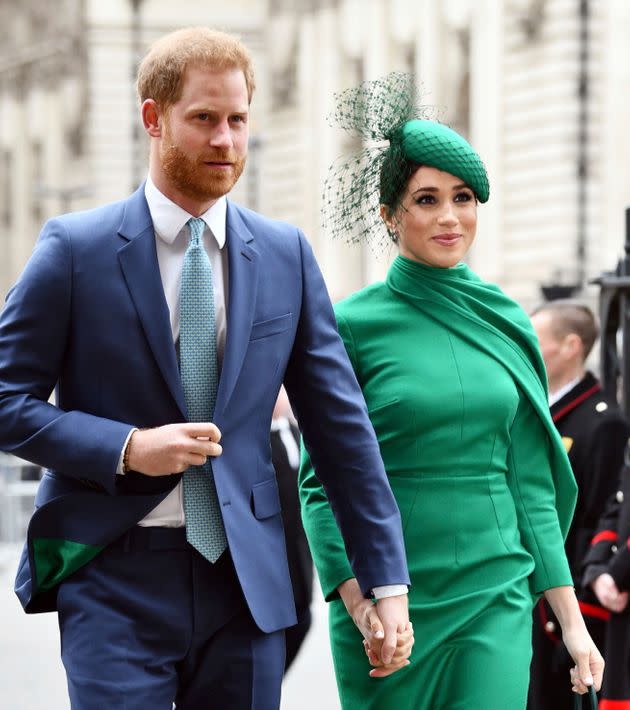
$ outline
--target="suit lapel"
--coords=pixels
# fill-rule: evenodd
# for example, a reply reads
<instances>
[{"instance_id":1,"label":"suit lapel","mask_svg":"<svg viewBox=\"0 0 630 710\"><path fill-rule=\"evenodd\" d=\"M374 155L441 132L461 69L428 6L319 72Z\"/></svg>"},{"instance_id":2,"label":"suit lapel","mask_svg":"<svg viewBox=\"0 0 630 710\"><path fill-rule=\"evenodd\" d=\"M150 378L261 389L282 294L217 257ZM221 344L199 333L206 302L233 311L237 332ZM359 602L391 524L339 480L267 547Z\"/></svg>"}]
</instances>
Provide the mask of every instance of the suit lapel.
<instances>
[{"instance_id":1,"label":"suit lapel","mask_svg":"<svg viewBox=\"0 0 630 710\"><path fill-rule=\"evenodd\" d=\"M254 238L238 213L238 209L228 201L226 241L227 240L229 275L229 290L226 343L215 409L215 419L224 412L233 391L241 369L248 344L252 326L258 279L258 254L250 245Z\"/></svg>"},{"instance_id":2,"label":"suit lapel","mask_svg":"<svg viewBox=\"0 0 630 710\"><path fill-rule=\"evenodd\" d=\"M156 251L154 231L142 184L140 189L129 198L119 233L127 241L118 252L119 260L126 282L153 355L174 399L185 418L186 409L175 349L172 339L168 309L162 285Z\"/></svg>"}]
</instances>

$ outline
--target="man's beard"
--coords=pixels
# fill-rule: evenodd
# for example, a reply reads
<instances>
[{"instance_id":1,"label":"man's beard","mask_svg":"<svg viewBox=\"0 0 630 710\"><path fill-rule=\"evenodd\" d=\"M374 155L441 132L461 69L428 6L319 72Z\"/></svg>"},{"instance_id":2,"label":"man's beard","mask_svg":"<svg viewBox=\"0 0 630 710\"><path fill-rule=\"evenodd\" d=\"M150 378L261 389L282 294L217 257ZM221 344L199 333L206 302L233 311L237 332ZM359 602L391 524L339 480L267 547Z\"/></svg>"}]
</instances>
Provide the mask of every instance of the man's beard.
<instances>
[{"instance_id":1,"label":"man's beard","mask_svg":"<svg viewBox=\"0 0 630 710\"><path fill-rule=\"evenodd\" d=\"M213 151L212 155L205 155L197 159L193 159L172 142L168 133L160 150L162 169L173 185L183 194L195 200L204 201L220 198L231 190L243 172L246 157L238 158L229 151ZM213 169L207 166L205 162L229 162L231 167L227 169Z\"/></svg>"}]
</instances>

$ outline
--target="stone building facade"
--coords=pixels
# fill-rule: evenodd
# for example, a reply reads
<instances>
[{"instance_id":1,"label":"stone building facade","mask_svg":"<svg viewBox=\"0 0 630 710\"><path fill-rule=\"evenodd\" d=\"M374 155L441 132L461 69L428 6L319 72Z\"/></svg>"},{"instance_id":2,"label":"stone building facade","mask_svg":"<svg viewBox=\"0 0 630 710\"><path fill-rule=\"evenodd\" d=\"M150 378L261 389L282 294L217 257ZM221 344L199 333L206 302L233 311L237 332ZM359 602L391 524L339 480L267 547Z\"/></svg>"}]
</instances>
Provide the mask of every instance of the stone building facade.
<instances>
[{"instance_id":1,"label":"stone building facade","mask_svg":"<svg viewBox=\"0 0 630 710\"><path fill-rule=\"evenodd\" d=\"M152 39L181 26L207 24L239 33L250 48L259 71L264 75L266 3L249 0L233 0L229 3L153 0L50 0L46 4L35 0L4 0L0 5L0 294L5 294L27 261L44 219L66 211L88 208L127 196L145 176L147 167L147 144L141 125L133 83L137 62ZM258 204L258 180L254 178L258 159L254 148L246 172L235 191L235 199L254 205ZM263 76L253 112L253 142L255 146L257 116L266 103Z\"/></svg>"},{"instance_id":2,"label":"stone building facade","mask_svg":"<svg viewBox=\"0 0 630 710\"><path fill-rule=\"evenodd\" d=\"M160 0L52 0L3 0L0 9L0 292L5 292L25 263L43 220L61 211L84 208L122 197L138 184L146 172L146 146L131 82L137 60L152 39L176 27L201 23L238 32L253 51L259 83L252 108L252 137L248 167L232 197L270 215L299 224L311 239L334 298L382 277L394 252L375 255L369 249L334 243L321 231L319 212L322 185L328 166L337 157L358 145L326 121L335 92L394 70L414 71L421 82L426 102L436 107L436 115L466 135L485 160L491 179L491 201L480 208L479 237L469 260L481 275L498 283L528 308L540 298L540 284L558 282L582 286L603 270L613 268L623 248L624 210L630 201L630 45L625 34L630 22L630 2L619 0L235 0L229 3L182 0L175 4Z\"/></svg>"},{"instance_id":3,"label":"stone building facade","mask_svg":"<svg viewBox=\"0 0 630 710\"><path fill-rule=\"evenodd\" d=\"M392 254L376 257L365 250L332 244L320 231L317 200L329 162L346 148L342 134L325 124L333 92L393 70L415 71L429 104L435 105L439 118L465 134L483 157L491 179L491 201L480 207L478 238L469 261L483 277L497 282L528 309L541 298L540 286L549 283L575 286L592 301L596 291L586 283L604 269L612 269L624 248L624 210L630 203L630 138L626 129L630 119L630 45L625 36L630 23L630 4L622 0L329 0L299 3L277 0L272 3L268 29L275 41L270 53L271 115L267 166L269 183L284 186L270 197L270 209L305 226L313 240L333 293L340 296L384 274Z\"/></svg>"}]
</instances>

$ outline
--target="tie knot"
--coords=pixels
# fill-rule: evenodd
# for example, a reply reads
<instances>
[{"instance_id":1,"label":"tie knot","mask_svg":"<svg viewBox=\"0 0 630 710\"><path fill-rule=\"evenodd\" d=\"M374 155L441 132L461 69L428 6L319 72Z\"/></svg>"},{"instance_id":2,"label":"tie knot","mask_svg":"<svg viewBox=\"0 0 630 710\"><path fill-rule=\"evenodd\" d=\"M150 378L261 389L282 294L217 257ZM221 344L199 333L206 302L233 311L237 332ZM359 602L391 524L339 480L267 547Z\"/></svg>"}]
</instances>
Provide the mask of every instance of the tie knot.
<instances>
[{"instance_id":1,"label":"tie knot","mask_svg":"<svg viewBox=\"0 0 630 710\"><path fill-rule=\"evenodd\" d=\"M203 219L199 218L191 218L187 223L189 227L190 233L190 244L200 244L203 233L206 225Z\"/></svg>"}]
</instances>

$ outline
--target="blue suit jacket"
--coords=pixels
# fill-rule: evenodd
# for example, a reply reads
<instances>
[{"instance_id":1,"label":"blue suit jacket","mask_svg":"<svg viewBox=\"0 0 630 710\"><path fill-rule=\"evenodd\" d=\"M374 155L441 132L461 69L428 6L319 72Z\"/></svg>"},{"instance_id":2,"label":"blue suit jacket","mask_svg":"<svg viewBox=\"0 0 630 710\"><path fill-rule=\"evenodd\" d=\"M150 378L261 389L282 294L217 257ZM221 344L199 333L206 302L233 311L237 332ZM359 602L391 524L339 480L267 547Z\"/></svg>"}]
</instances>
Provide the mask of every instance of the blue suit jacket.
<instances>
[{"instance_id":1,"label":"blue suit jacket","mask_svg":"<svg viewBox=\"0 0 630 710\"><path fill-rule=\"evenodd\" d=\"M10 292L0 319L0 448L46 467L16 580L16 592L27 612L54 610L58 583L136 523L169 493L182 476L148 477L132 472L123 478L115 475L121 450L131 427L153 427L186 420L186 409L157 260L152 222L142 187L128 199L90 211L63 216L47 222L21 278ZM252 615L262 630L270 631L296 623L276 483L270 455L269 433L271 414L280 385L284 381L317 472L326 489L344 536L354 571L364 592L376 585L408 582L399 514L387 482L377 444L359 388L337 331L326 288L307 241L299 230L229 203L227 214L229 293L226 344L214 419L222 434L223 453L212 465L231 554ZM47 402L56 387L57 407Z\"/></svg>"}]
</instances>

